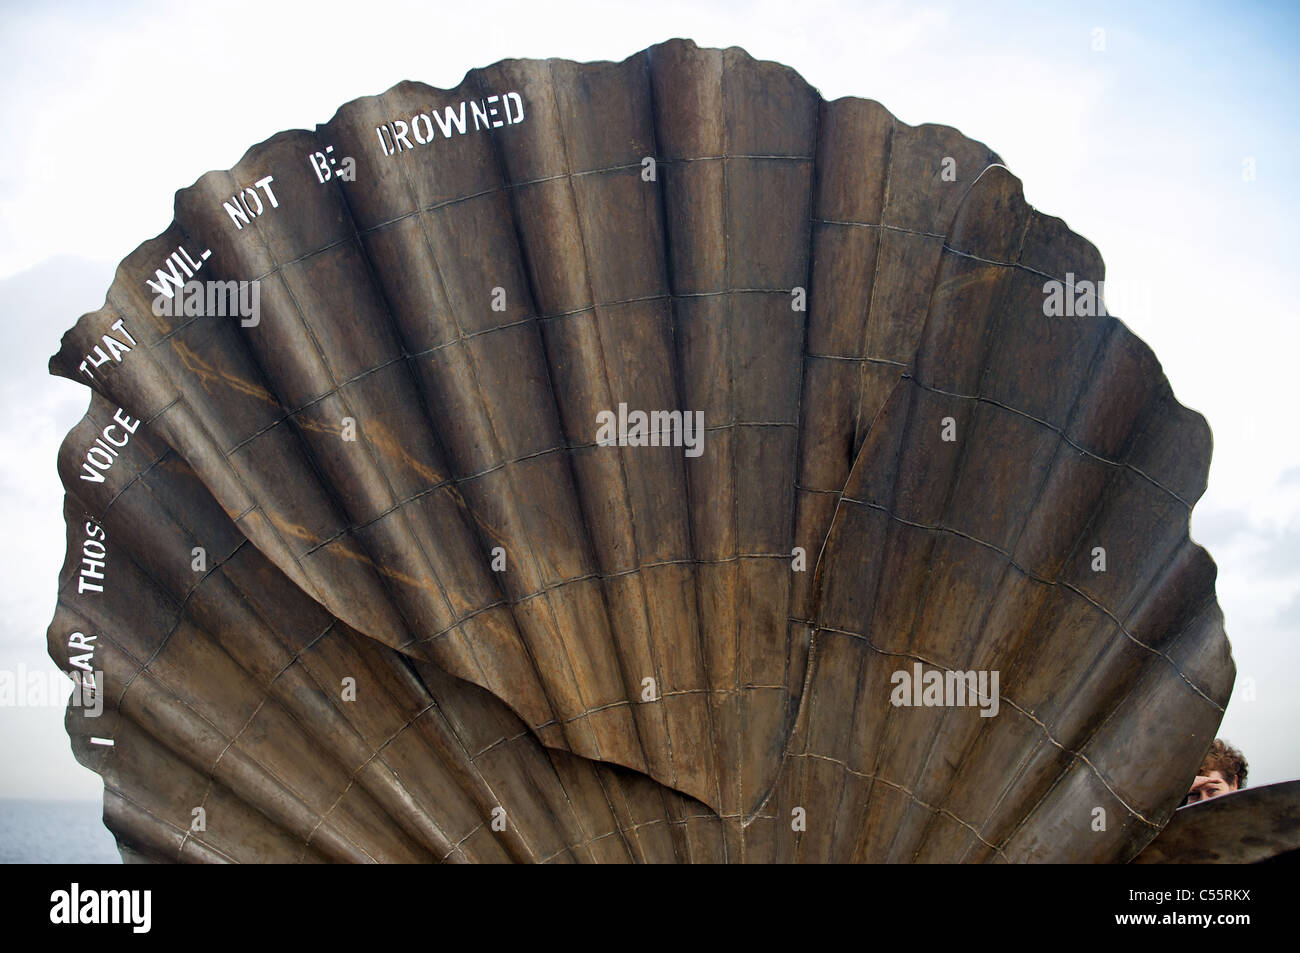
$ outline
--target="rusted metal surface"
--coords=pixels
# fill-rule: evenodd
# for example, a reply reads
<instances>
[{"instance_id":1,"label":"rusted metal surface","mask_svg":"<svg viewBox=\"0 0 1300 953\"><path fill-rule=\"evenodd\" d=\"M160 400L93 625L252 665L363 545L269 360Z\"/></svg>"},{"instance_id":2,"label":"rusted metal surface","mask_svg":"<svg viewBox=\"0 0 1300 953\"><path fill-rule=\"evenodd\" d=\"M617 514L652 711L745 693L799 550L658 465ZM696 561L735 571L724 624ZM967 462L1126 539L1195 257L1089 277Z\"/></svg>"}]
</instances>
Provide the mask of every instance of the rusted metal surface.
<instances>
[{"instance_id":1,"label":"rusted metal surface","mask_svg":"<svg viewBox=\"0 0 1300 953\"><path fill-rule=\"evenodd\" d=\"M1141 864L1176 863L1255 863L1267 861L1300 862L1300 781L1291 781L1234 792L1184 807L1176 812L1166 827L1132 862Z\"/></svg>"},{"instance_id":2,"label":"rusted metal surface","mask_svg":"<svg viewBox=\"0 0 1300 953\"><path fill-rule=\"evenodd\" d=\"M71 536L50 652L66 668L68 632L95 629L110 722L156 754L147 769L118 743L92 750L68 716L76 752L108 778L109 825L132 850L187 859L258 856L228 827L219 848L183 823L205 778L250 817L248 838L325 859L451 857L452 833L399 846L398 830L464 830L438 813L447 771L475 777L476 764L409 761L385 796L363 786L373 824L318 848L360 757L380 736L343 723L447 694L463 701L466 732L520 718L515 744L548 770L635 787L657 805L649 814L609 812L619 798L566 797L578 828L490 830L510 859L614 859L589 846L619 831L629 859L640 823L674 832L654 860L1130 860L1177 807L1222 716L1234 675L1208 555L1188 539L1189 510L1204 489L1211 437L1203 420L1177 403L1152 353L1116 319L1085 308L1048 316L1045 282L1081 289L1105 276L1095 248L1032 207L992 151L945 126L906 126L869 100L825 101L788 67L671 40L617 64L511 60L471 72L454 91L409 83L347 105L317 130L283 132L177 195L174 225L124 260L104 306L69 330L50 369L89 384L98 397L60 454ZM296 719L309 742L262 724L238 780L223 772L276 686L258 653L304 647L266 619L257 645L224 648L249 582L191 570L192 549L255 561L263 598L329 625L351 665L371 656L429 677L339 710L331 684ZM891 679L914 668L999 675L984 706L895 705ZM259 282L257 315L171 314L166 293L185 280ZM674 445L610 445L597 425L630 411L680 411ZM111 573L100 591L82 591L78 568L87 516L106 527ZM232 670L178 663L160 683L159 661L185 648L199 628ZM140 428L118 457L112 416L119 411ZM205 695L204 744L185 726ZM355 730L365 740L342 756L334 734ZM158 508L183 485L196 508ZM183 788L164 766L179 757L193 775ZM123 821L147 786L158 802ZM141 511L115 518L148 487Z\"/></svg>"}]
</instances>

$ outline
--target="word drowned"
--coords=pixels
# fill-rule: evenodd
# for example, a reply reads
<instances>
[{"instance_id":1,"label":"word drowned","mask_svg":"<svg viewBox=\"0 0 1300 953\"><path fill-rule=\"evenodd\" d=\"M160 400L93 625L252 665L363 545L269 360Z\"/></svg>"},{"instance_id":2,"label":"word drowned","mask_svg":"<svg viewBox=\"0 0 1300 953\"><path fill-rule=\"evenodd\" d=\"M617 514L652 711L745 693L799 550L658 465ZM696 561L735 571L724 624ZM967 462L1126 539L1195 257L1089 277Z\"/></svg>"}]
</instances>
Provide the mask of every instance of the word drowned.
<instances>
[{"instance_id":1,"label":"word drowned","mask_svg":"<svg viewBox=\"0 0 1300 953\"><path fill-rule=\"evenodd\" d=\"M434 109L414 115L409 122L397 118L375 128L383 155L390 156L418 145L429 145L440 133L444 140L470 132L470 122L474 132L521 123L525 117L523 101L519 93L511 91L501 95L494 95L482 100L463 100L458 107L447 106L441 111Z\"/></svg>"}]
</instances>

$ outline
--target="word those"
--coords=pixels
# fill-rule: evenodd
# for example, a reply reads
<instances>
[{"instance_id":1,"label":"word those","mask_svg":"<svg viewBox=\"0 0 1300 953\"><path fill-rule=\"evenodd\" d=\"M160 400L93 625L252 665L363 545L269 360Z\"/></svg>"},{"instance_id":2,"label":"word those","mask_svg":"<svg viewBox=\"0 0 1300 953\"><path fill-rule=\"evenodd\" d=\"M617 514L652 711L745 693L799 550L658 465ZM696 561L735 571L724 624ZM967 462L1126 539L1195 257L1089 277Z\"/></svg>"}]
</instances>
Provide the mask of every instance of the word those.
<instances>
[{"instance_id":1,"label":"word those","mask_svg":"<svg viewBox=\"0 0 1300 953\"><path fill-rule=\"evenodd\" d=\"M78 581L78 592L83 594L87 592L102 592L107 551L105 543L106 535L102 527L92 521L87 521L84 525L85 538L82 548L82 557Z\"/></svg>"}]
</instances>

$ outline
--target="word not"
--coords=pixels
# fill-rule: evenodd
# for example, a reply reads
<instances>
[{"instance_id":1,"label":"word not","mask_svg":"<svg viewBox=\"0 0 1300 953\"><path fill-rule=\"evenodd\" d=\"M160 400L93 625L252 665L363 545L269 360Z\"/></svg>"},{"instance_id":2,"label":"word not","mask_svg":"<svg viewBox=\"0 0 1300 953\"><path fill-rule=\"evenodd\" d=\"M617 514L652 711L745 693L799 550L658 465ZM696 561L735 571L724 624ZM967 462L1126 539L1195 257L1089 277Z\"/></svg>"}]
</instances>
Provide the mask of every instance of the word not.
<instances>
[{"instance_id":1,"label":"word not","mask_svg":"<svg viewBox=\"0 0 1300 953\"><path fill-rule=\"evenodd\" d=\"M80 595L86 592L103 592L104 569L106 564L106 534L102 527L92 521L87 521L84 525L84 530L87 537L83 543L83 553L78 581L78 591ZM102 580L98 583L89 580Z\"/></svg>"},{"instance_id":2,"label":"word not","mask_svg":"<svg viewBox=\"0 0 1300 953\"><path fill-rule=\"evenodd\" d=\"M175 290L182 288L187 280L191 279L212 254L210 249L203 251L197 263L183 246L178 246L177 251L172 253L163 263L168 269L167 274L160 268L156 270L157 283L149 279L145 281L156 293L171 298ZM178 266L185 274L184 281L177 270Z\"/></svg>"},{"instance_id":3,"label":"word not","mask_svg":"<svg viewBox=\"0 0 1300 953\"><path fill-rule=\"evenodd\" d=\"M921 663L914 663L911 674L901 670L892 673L891 682L894 686L890 699L892 706L927 707L953 707L980 706L980 717L991 717L997 714L1000 701L998 691L999 671L942 672L937 670L923 673Z\"/></svg>"},{"instance_id":4,"label":"word not","mask_svg":"<svg viewBox=\"0 0 1300 953\"><path fill-rule=\"evenodd\" d=\"M456 135L464 135L468 132L467 107L473 122L473 131L519 123L525 119L522 97L516 92L508 92L504 96L494 95L484 100L465 100L460 103L458 112L454 106L446 106L442 113L435 109L415 114L408 123L398 118L375 128L383 155L388 156L406 149L414 149L411 138L419 145L430 144L436 137L435 126L444 138L449 139Z\"/></svg>"},{"instance_id":5,"label":"word not","mask_svg":"<svg viewBox=\"0 0 1300 953\"><path fill-rule=\"evenodd\" d=\"M1045 297L1043 308L1044 315L1050 317L1068 316L1073 317L1105 317L1108 313L1103 299L1105 280L1095 282L1085 279L1076 283L1074 273L1068 271L1064 283L1053 279L1044 283L1043 290Z\"/></svg>"},{"instance_id":6,"label":"word not","mask_svg":"<svg viewBox=\"0 0 1300 953\"><path fill-rule=\"evenodd\" d=\"M59 890L53 892L50 897L52 904L49 921L55 924L132 924L134 933L148 933L151 927L151 893L150 889L80 891L78 882L73 882L69 891Z\"/></svg>"},{"instance_id":7,"label":"word not","mask_svg":"<svg viewBox=\"0 0 1300 953\"><path fill-rule=\"evenodd\" d=\"M328 154L333 152L333 146L327 146L324 152L317 151L308 155L308 159L320 183L325 183L335 176L342 181L355 181L356 174L355 167L355 160L350 156L342 158L342 164L334 157ZM339 164L337 171L332 168Z\"/></svg>"},{"instance_id":8,"label":"word not","mask_svg":"<svg viewBox=\"0 0 1300 953\"><path fill-rule=\"evenodd\" d=\"M101 341L79 366L79 370L94 380L94 374L87 365L99 367L112 360L120 364L124 354L130 352L137 342L124 325L124 319L120 319L111 326L111 330L119 331L128 339L129 344L118 339L107 333L103 335ZM104 352L104 347L108 347L108 353Z\"/></svg>"},{"instance_id":9,"label":"word not","mask_svg":"<svg viewBox=\"0 0 1300 953\"><path fill-rule=\"evenodd\" d=\"M61 707L67 704L72 707L83 708L85 717L99 717L103 710L103 696L95 691L96 678L102 679L102 672L92 671L88 680L57 669L28 671L24 663L20 661L15 671L0 670L0 707ZM72 693L69 700L64 694L69 677L72 681Z\"/></svg>"},{"instance_id":10,"label":"word not","mask_svg":"<svg viewBox=\"0 0 1300 953\"><path fill-rule=\"evenodd\" d=\"M243 327L256 327L260 322L260 280L236 280L187 281L177 294L155 296L152 306L153 314L160 317L239 316Z\"/></svg>"},{"instance_id":11,"label":"word not","mask_svg":"<svg viewBox=\"0 0 1300 953\"><path fill-rule=\"evenodd\" d=\"M599 411L596 415L597 432L595 443L599 446L666 446L685 447L685 457L699 457L703 451L704 429L704 411L676 411L656 410L648 413L641 410L628 411L626 403L619 403L617 416L610 410Z\"/></svg>"},{"instance_id":12,"label":"word not","mask_svg":"<svg viewBox=\"0 0 1300 953\"><path fill-rule=\"evenodd\" d=\"M253 186L247 187L233 195L229 202L223 202L223 208L229 215L237 230L241 230L245 225L250 224L251 219L260 216L265 207L256 189L262 189L273 208L278 208L278 202L270 186L274 176L268 175L256 181ZM249 204L250 197L253 204Z\"/></svg>"},{"instance_id":13,"label":"word not","mask_svg":"<svg viewBox=\"0 0 1300 953\"><path fill-rule=\"evenodd\" d=\"M87 450L86 461L82 465L85 472L79 478L92 482L104 482L104 472L108 471L119 454L119 449L125 447L140 425L140 421L131 419L122 408L118 408L113 419L116 423L110 423L103 428L102 436L95 439L95 445ZM124 432L123 438L120 442L113 439L110 432L117 429L119 424Z\"/></svg>"}]
</instances>

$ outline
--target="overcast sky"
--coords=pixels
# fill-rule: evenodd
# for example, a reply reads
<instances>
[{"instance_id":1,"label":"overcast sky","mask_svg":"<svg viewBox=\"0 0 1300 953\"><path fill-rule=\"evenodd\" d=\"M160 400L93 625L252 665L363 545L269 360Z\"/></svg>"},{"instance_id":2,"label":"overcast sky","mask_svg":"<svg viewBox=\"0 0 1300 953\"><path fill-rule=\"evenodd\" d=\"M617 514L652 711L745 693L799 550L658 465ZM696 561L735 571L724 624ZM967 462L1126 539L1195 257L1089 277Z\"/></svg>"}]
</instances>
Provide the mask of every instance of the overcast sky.
<instances>
[{"instance_id":1,"label":"overcast sky","mask_svg":"<svg viewBox=\"0 0 1300 953\"><path fill-rule=\"evenodd\" d=\"M1219 563L1218 592L1238 669L1238 685L1220 733L1245 749L1253 785L1300 777L1300 689L1300 440L1295 388L1300 316L1292 293L1300 194L1297 184L1300 18L1293 4L1099 4L1045 12L1041 3L647 2L430 4L381 2L258 3L6 3L0 10L0 136L6 158L0 165L0 383L5 399L0 485L6 544L0 552L0 669L54 669L44 649L64 546L56 450L87 407L87 389L46 375L46 361L77 317L100 306L118 260L171 223L173 194L209 170L230 168L249 146L285 128L314 127L349 99L381 92L405 78L453 88L468 70L511 57L619 60L661 40L683 35L705 46L736 46L794 67L828 99L852 94L878 100L904 121L946 123L991 146L1023 182L1028 200L1094 242L1105 257L1112 310L1156 351L1180 401L1206 415L1216 439L1209 489L1192 516L1193 535ZM0 709L0 797L99 798L101 781L72 760L59 709Z\"/></svg>"}]
</instances>

